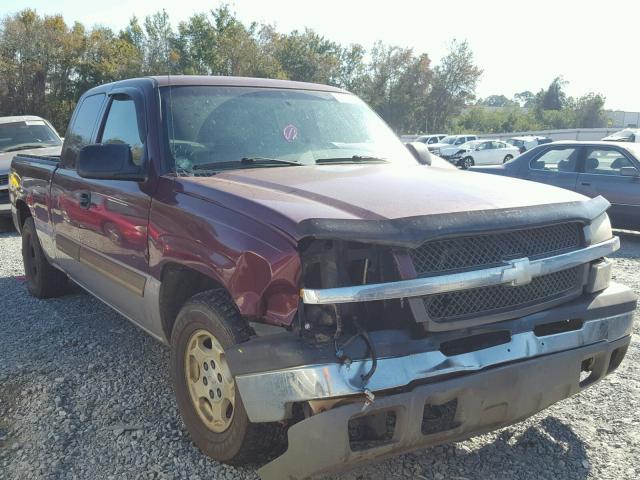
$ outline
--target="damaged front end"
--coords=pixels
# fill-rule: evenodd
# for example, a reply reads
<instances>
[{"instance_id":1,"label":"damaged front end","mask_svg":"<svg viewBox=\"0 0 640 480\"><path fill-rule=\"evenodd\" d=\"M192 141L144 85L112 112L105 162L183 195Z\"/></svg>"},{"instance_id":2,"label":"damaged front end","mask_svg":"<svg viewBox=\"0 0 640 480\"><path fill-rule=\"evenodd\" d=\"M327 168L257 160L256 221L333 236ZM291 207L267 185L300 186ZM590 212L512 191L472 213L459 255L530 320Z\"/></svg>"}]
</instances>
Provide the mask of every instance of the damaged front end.
<instances>
[{"instance_id":1,"label":"damaged front end","mask_svg":"<svg viewBox=\"0 0 640 480\"><path fill-rule=\"evenodd\" d=\"M626 353L636 300L630 289L610 283L611 263L605 258L619 247L605 215L606 201L595 199L567 210L517 212L501 215L475 215L473 223L453 216L434 230L434 219L354 227L349 231L321 227L299 243L303 268L298 317L291 329L252 339L227 353L249 419L253 422L286 422L289 426L289 451L260 470L262 478L303 478L422 447L459 439L520 420L588 386L616 368Z\"/></svg>"}]
</instances>

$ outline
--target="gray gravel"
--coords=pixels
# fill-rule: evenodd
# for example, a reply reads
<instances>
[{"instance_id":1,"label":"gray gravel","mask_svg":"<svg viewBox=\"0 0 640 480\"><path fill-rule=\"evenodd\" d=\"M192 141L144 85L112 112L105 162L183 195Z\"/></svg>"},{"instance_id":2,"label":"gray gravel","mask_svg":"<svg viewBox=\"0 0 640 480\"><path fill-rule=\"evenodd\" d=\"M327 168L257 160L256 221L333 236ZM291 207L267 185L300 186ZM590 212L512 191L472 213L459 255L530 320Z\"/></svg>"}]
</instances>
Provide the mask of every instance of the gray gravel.
<instances>
[{"instance_id":1,"label":"gray gravel","mask_svg":"<svg viewBox=\"0 0 640 480\"><path fill-rule=\"evenodd\" d=\"M80 291L59 299L41 301L30 297L25 289L19 238L14 232L0 234L0 479L54 478L58 479L119 478L257 479L255 470L231 468L203 457L191 442L175 406L168 375L168 350L98 301ZM640 419L638 412L640 393L639 327L636 323L632 346L620 369L595 386L577 396L560 403L522 423L460 443L428 449L336 476L333 480L380 479L500 479L523 478L575 479L592 478L605 479L640 478ZM640 292L640 234L622 233L622 249L615 258L615 278Z\"/></svg>"}]
</instances>

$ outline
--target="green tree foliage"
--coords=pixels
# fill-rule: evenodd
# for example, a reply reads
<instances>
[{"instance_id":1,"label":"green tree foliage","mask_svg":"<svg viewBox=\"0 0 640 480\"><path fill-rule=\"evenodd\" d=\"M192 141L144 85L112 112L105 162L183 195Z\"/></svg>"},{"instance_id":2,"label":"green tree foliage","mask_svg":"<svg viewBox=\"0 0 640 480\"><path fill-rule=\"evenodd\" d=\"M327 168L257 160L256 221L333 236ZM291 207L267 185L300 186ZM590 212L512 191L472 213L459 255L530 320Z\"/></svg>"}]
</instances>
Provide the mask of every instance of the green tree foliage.
<instances>
[{"instance_id":1,"label":"green tree foliage","mask_svg":"<svg viewBox=\"0 0 640 480\"><path fill-rule=\"evenodd\" d=\"M444 131L448 125L451 118L474 99L476 86L483 71L473 63L473 54L467 42L458 42L454 40L451 45L449 53L442 59L441 63L434 68L432 85L427 104L428 122L430 131Z\"/></svg>"},{"instance_id":2,"label":"green tree foliage","mask_svg":"<svg viewBox=\"0 0 640 480\"><path fill-rule=\"evenodd\" d=\"M434 67L428 54L418 54L411 49L377 43L368 51L360 44L341 45L308 28L283 34L271 25L242 23L228 6L224 5L211 11L194 14L174 28L166 11L162 10L143 19L132 17L126 27L117 32L105 27L85 28L80 22L69 26L60 15L42 16L30 9L0 18L0 115L35 114L50 119L59 131L64 131L77 100L84 91L97 85L121 79L145 75L185 74L250 76L289 79L335 85L358 94L366 101L399 133L430 131L465 130L481 132L523 130L535 128L561 128L567 126L598 126L603 123L602 112L604 98L596 93L572 100L564 92L565 82L560 76L536 95L528 91L517 93L511 101L503 95L494 95L478 102L478 107L467 108L475 102L475 90L482 71L475 65L471 49L466 42L453 42L447 55ZM485 106L500 107L488 112Z\"/></svg>"},{"instance_id":3,"label":"green tree foliage","mask_svg":"<svg viewBox=\"0 0 640 480\"><path fill-rule=\"evenodd\" d=\"M514 100L509 100L506 96L502 95L492 95L484 99L480 99L476 104L491 107L504 107L520 105Z\"/></svg>"}]
</instances>

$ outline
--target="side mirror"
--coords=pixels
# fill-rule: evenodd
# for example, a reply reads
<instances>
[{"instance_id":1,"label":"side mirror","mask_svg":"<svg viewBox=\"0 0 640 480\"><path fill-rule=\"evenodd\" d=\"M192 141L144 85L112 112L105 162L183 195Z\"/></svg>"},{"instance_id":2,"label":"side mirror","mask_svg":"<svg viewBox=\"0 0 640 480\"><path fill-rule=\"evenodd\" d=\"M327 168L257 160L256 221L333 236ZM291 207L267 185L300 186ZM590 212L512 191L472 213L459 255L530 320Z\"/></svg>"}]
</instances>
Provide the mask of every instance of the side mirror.
<instances>
[{"instance_id":1,"label":"side mirror","mask_svg":"<svg viewBox=\"0 0 640 480\"><path fill-rule=\"evenodd\" d=\"M632 177L636 177L640 176L640 174L636 168L631 166L632 167L626 166L628 167L622 167L620 170L620 174L621 176Z\"/></svg>"},{"instance_id":2,"label":"side mirror","mask_svg":"<svg viewBox=\"0 0 640 480\"><path fill-rule=\"evenodd\" d=\"M80 177L91 179L110 180L124 180L140 182L147 180L143 168L134 164L130 146L126 144L94 144L83 147L80 151L77 160L77 170Z\"/></svg>"},{"instance_id":3,"label":"side mirror","mask_svg":"<svg viewBox=\"0 0 640 480\"><path fill-rule=\"evenodd\" d=\"M426 145L420 142L409 142L404 144L407 148L420 164L427 165L432 165L432 156L428 149Z\"/></svg>"}]
</instances>

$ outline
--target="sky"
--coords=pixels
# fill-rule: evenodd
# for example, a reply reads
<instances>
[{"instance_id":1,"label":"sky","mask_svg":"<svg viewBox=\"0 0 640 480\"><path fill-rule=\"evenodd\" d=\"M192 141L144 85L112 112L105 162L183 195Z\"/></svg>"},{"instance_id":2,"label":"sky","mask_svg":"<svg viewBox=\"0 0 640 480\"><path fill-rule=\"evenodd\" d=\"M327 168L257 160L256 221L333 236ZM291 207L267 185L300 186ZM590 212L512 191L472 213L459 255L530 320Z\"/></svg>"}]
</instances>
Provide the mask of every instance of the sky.
<instances>
[{"instance_id":1,"label":"sky","mask_svg":"<svg viewBox=\"0 0 640 480\"><path fill-rule=\"evenodd\" d=\"M416 53L427 53L435 63L446 53L452 39L468 40L478 65L484 70L477 92L479 97L501 94L511 97L514 93L529 90L536 92L547 85L560 74L569 82L566 89L569 95L578 96L591 92L602 93L606 98L606 108L640 112L640 91L638 79L640 72L640 0L620 0L611 3L591 0L538 0L534 2L487 0L427 1L394 0L390 2L351 0L235 0L226 2L242 21L274 24L282 32L309 27L328 38L344 44L359 43L368 48L377 40L393 45L413 48ZM116 30L124 27L131 16L143 17L165 8L174 26L194 13L205 12L220 5L220 0L131 0L123 1L59 0L0 0L0 16L30 7L43 14L61 13L68 24L78 20L88 26L96 24L109 26Z\"/></svg>"}]
</instances>

